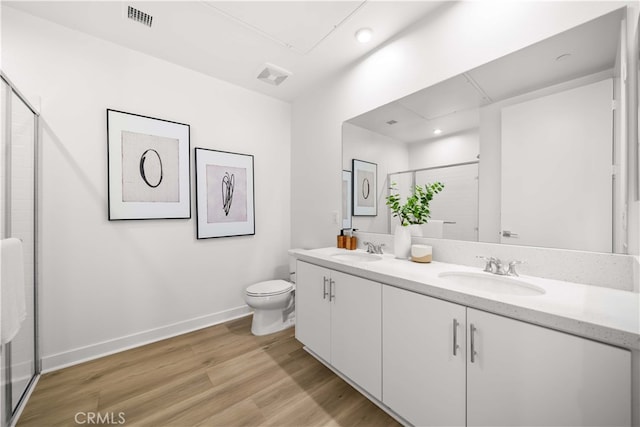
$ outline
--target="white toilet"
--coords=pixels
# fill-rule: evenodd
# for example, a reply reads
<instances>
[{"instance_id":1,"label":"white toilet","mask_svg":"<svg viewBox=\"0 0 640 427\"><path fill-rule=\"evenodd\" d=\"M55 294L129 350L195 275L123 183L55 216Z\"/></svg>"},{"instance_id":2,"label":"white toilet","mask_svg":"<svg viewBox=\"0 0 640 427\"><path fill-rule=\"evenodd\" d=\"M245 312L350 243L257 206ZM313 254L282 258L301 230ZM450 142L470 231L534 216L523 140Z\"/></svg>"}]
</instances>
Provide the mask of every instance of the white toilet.
<instances>
[{"instance_id":1,"label":"white toilet","mask_svg":"<svg viewBox=\"0 0 640 427\"><path fill-rule=\"evenodd\" d=\"M251 331L255 335L260 336L280 331L285 329L294 325L295 321L294 298L294 285L288 281L282 280L272 280L256 283L246 288L245 295L245 301L254 311Z\"/></svg>"}]
</instances>

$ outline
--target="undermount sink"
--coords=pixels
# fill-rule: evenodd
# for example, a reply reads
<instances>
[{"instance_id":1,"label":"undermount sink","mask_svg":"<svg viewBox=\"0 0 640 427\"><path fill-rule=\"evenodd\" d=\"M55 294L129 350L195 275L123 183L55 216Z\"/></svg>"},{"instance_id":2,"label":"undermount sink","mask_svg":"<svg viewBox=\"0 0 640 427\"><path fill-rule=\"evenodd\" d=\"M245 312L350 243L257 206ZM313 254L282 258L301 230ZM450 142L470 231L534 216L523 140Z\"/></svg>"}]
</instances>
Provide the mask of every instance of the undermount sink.
<instances>
[{"instance_id":1,"label":"undermount sink","mask_svg":"<svg viewBox=\"0 0 640 427\"><path fill-rule=\"evenodd\" d=\"M381 255L372 254L364 252L348 252L346 253L340 253L332 254L331 257L335 259L340 261L353 262L368 262L377 261L382 259Z\"/></svg>"},{"instance_id":2,"label":"undermount sink","mask_svg":"<svg viewBox=\"0 0 640 427\"><path fill-rule=\"evenodd\" d=\"M440 273L438 277L456 286L483 292L494 294L502 294L518 296L538 296L546 293L544 289L516 278L496 275L486 273L464 272L457 272L453 271Z\"/></svg>"}]
</instances>

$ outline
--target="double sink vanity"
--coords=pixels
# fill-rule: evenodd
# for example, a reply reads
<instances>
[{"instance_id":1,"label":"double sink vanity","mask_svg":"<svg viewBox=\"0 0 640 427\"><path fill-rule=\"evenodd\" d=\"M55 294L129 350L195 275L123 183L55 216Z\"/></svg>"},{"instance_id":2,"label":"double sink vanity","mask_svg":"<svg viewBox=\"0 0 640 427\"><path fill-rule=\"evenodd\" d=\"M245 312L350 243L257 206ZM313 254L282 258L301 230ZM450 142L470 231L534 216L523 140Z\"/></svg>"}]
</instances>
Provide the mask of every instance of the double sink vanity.
<instances>
[{"instance_id":1,"label":"double sink vanity","mask_svg":"<svg viewBox=\"0 0 640 427\"><path fill-rule=\"evenodd\" d=\"M389 247L399 223L397 211L383 207L383 198L397 191L403 200L419 186L440 182L445 187L429 204L429 224L416 225L411 242L432 245L435 262L420 264L386 255L332 248L290 251L296 259L296 336L308 351L403 424L421 426L640 426L640 307L637 229L637 201L628 190L638 187L638 161L627 154L636 152L634 133L617 132L628 125L620 111L633 111L631 125L635 126L639 81L637 8L619 7L580 25L346 120L342 125L342 229L358 229L358 238L379 240L367 245L375 253L382 243ZM488 258L488 266L476 256L510 258L508 267ZM528 262L516 276L514 257ZM634 31L633 56L628 55L629 31ZM370 179L375 180L373 200L369 200ZM628 87L630 70L637 84Z\"/></svg>"},{"instance_id":2,"label":"double sink vanity","mask_svg":"<svg viewBox=\"0 0 640 427\"><path fill-rule=\"evenodd\" d=\"M407 425L508 426L537 425L590 425L631 426L632 420L632 374L632 355L640 351L639 298L637 293L528 276L502 276L483 271L481 262L475 267L438 262L423 264L397 259L391 255L323 248L312 250L294 250L290 252L296 259L296 337L308 351L402 423Z\"/></svg>"}]
</instances>

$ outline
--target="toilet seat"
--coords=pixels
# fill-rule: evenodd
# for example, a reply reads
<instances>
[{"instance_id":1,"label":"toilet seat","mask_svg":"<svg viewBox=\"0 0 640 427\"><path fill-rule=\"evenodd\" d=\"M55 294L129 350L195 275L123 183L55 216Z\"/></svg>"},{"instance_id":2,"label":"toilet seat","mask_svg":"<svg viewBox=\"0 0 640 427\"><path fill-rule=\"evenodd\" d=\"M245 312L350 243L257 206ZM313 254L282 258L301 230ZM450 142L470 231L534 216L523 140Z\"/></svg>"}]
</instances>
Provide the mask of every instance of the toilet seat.
<instances>
[{"instance_id":1,"label":"toilet seat","mask_svg":"<svg viewBox=\"0 0 640 427\"><path fill-rule=\"evenodd\" d=\"M247 287L246 292L247 296L254 296L258 297L265 296L271 296L278 295L289 292L293 289L293 284L284 280L270 280L257 283Z\"/></svg>"}]
</instances>

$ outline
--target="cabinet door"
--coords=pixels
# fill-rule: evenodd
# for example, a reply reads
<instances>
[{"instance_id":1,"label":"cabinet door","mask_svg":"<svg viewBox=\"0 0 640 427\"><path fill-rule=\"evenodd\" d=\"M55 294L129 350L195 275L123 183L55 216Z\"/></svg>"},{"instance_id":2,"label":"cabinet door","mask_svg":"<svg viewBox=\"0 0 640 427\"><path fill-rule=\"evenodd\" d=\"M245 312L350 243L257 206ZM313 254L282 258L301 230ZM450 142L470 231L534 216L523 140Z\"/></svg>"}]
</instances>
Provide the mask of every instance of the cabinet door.
<instances>
[{"instance_id":1,"label":"cabinet door","mask_svg":"<svg viewBox=\"0 0 640 427\"><path fill-rule=\"evenodd\" d=\"M465 307L385 285L383 291L383 403L414 425L425 426L465 425ZM454 356L454 319L457 323L456 341L459 345Z\"/></svg>"},{"instance_id":2,"label":"cabinet door","mask_svg":"<svg viewBox=\"0 0 640 427\"><path fill-rule=\"evenodd\" d=\"M629 351L533 325L468 308L467 317L469 341L471 337L470 327L476 328L473 336L475 353L474 362L470 361L471 346L469 342L467 374L467 426L586 426L629 426L631 414L631 356Z\"/></svg>"},{"instance_id":3,"label":"cabinet door","mask_svg":"<svg viewBox=\"0 0 640 427\"><path fill-rule=\"evenodd\" d=\"M332 278L334 283L332 291L331 314L332 318L331 325L331 362L333 366L377 399L381 399L381 284L364 279L333 271Z\"/></svg>"},{"instance_id":4,"label":"cabinet door","mask_svg":"<svg viewBox=\"0 0 640 427\"><path fill-rule=\"evenodd\" d=\"M297 274L295 298L296 316L295 334L297 339L320 357L329 362L331 354L330 308L328 293L329 287L330 271L326 269L297 260Z\"/></svg>"}]
</instances>

